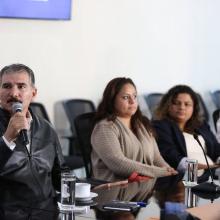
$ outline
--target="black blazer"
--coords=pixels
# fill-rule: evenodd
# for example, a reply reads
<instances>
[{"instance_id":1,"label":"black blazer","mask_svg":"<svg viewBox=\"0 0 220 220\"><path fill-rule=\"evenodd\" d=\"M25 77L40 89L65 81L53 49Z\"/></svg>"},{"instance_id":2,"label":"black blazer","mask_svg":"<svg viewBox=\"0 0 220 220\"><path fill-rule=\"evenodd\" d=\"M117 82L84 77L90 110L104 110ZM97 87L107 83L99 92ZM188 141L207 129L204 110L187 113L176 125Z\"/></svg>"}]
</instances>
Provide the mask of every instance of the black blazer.
<instances>
[{"instance_id":1,"label":"black blazer","mask_svg":"<svg viewBox=\"0 0 220 220\"><path fill-rule=\"evenodd\" d=\"M153 125L156 132L156 140L161 154L168 164L176 169L179 163L183 157L187 157L186 145L184 137L181 131L176 123L166 119L162 120L157 120L153 121ZM216 137L215 136L210 129L209 125L207 123L203 123L201 127L198 128L198 133L204 138L207 149L207 155L215 162L220 155L220 145L217 141Z\"/></svg>"}]
</instances>

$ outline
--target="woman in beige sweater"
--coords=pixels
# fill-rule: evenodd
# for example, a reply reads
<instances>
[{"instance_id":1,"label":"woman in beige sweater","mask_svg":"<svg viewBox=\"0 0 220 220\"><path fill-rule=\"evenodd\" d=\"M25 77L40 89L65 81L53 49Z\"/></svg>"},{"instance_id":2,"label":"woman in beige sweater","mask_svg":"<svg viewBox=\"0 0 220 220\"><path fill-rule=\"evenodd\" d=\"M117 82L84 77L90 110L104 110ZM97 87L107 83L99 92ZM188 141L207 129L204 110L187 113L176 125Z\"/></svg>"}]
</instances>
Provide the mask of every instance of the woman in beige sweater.
<instances>
[{"instance_id":1,"label":"woman in beige sweater","mask_svg":"<svg viewBox=\"0 0 220 220\"><path fill-rule=\"evenodd\" d=\"M160 154L148 119L142 116L141 112L138 106L136 88L132 80L128 78L115 78L109 82L105 90L100 104L99 104L95 120L96 122L91 138L91 142L93 148L91 157L92 163L93 176L96 178L112 181L128 178L134 171L142 175L153 177L158 177L176 174L176 171L167 164L163 159Z\"/></svg>"}]
</instances>

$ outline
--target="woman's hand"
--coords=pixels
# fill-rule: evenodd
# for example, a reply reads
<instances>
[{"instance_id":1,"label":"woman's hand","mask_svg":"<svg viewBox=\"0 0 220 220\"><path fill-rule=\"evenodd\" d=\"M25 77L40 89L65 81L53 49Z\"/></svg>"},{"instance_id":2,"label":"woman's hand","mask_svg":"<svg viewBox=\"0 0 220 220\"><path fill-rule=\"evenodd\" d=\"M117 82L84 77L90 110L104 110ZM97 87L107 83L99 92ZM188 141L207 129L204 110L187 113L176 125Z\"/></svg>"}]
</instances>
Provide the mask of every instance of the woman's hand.
<instances>
[{"instance_id":1,"label":"woman's hand","mask_svg":"<svg viewBox=\"0 0 220 220\"><path fill-rule=\"evenodd\" d=\"M198 163L198 170L204 169L208 169L208 167L206 164L202 164ZM211 168L216 168L220 167L220 165L218 164L212 164L208 166L210 167Z\"/></svg>"},{"instance_id":2,"label":"woman's hand","mask_svg":"<svg viewBox=\"0 0 220 220\"><path fill-rule=\"evenodd\" d=\"M167 167L167 170L170 175L177 175L178 173L179 172L175 170L175 169L171 167Z\"/></svg>"},{"instance_id":3,"label":"woman's hand","mask_svg":"<svg viewBox=\"0 0 220 220\"><path fill-rule=\"evenodd\" d=\"M204 164L198 163L198 170L205 169L207 169L208 168L206 164Z\"/></svg>"}]
</instances>

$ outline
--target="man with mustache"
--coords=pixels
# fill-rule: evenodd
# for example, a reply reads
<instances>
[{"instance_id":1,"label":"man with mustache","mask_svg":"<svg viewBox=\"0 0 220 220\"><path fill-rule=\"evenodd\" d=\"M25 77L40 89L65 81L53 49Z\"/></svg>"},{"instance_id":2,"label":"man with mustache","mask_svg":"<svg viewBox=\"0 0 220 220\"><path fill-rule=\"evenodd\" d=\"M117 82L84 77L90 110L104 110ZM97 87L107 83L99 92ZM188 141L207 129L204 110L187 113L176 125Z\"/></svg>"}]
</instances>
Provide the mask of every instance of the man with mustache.
<instances>
[{"instance_id":1,"label":"man with mustache","mask_svg":"<svg viewBox=\"0 0 220 220\"><path fill-rule=\"evenodd\" d=\"M35 86L35 79L33 71L28 67L22 64L12 64L3 68L0 72L0 206L4 215L1 219L9 220L32 219L56 219L56 213L55 211L57 207L55 197L55 189L58 189L60 185L60 173L64 166L64 162L59 141L57 135L51 125L45 120L32 113L29 108L30 102L34 99L37 94L37 90ZM25 144L20 132L26 130L27 132L28 142ZM19 110L13 109L14 102L23 108ZM41 212L41 210L49 210L52 212Z\"/></svg>"}]
</instances>

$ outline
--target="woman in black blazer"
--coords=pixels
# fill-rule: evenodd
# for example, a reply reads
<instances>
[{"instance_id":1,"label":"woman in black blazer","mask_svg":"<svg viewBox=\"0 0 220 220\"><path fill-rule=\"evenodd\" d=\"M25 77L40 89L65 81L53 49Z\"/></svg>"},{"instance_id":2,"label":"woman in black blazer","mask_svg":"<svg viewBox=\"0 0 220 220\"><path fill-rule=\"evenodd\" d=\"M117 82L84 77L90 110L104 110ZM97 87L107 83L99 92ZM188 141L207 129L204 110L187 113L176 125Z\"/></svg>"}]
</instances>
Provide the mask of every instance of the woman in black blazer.
<instances>
[{"instance_id":1,"label":"woman in black blazer","mask_svg":"<svg viewBox=\"0 0 220 220\"><path fill-rule=\"evenodd\" d=\"M209 126L201 117L199 113L199 104L197 94L189 87L185 85L178 85L173 87L163 96L155 114L156 120L152 121L156 132L156 139L161 153L164 158L169 164L180 172L185 172L186 166L186 159L189 158L198 160L198 169L206 169L207 167L203 153L201 148L193 137L194 133L198 134L199 139L202 143L210 164L214 164L220 157L220 145L217 141Z\"/></svg>"}]
</instances>

